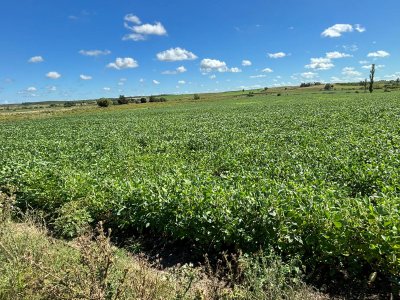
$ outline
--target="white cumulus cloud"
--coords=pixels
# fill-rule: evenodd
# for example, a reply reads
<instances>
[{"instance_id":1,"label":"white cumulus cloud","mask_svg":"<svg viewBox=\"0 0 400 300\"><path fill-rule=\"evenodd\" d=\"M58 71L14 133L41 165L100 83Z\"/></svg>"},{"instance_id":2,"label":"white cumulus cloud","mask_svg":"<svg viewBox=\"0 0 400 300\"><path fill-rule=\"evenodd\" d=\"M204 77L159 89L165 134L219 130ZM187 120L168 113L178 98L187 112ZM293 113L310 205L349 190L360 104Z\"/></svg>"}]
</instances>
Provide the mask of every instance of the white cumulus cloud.
<instances>
[{"instance_id":1,"label":"white cumulus cloud","mask_svg":"<svg viewBox=\"0 0 400 300\"><path fill-rule=\"evenodd\" d=\"M142 24L141 20L136 16L132 14L127 14L124 19L125 23L124 24L125 28L126 28L132 32L127 34L123 37L123 40L128 40L139 41L146 40L148 36L153 35L159 36L163 36L167 35L167 31L160 21L153 24L145 23L147 24ZM130 23L136 24L130 27Z\"/></svg>"},{"instance_id":2,"label":"white cumulus cloud","mask_svg":"<svg viewBox=\"0 0 400 300\"><path fill-rule=\"evenodd\" d=\"M140 18L135 15L131 14L127 14L124 18L124 21L129 22L131 22L135 24L140 25L142 23L140 19Z\"/></svg>"},{"instance_id":3,"label":"white cumulus cloud","mask_svg":"<svg viewBox=\"0 0 400 300\"><path fill-rule=\"evenodd\" d=\"M388 52L383 50L379 50L379 51L368 53L367 57L381 58L390 56L390 52L389 54Z\"/></svg>"},{"instance_id":4,"label":"white cumulus cloud","mask_svg":"<svg viewBox=\"0 0 400 300\"><path fill-rule=\"evenodd\" d=\"M160 82L156 80L151 81L154 83L152 84L159 85L160 83Z\"/></svg>"},{"instance_id":5,"label":"white cumulus cloud","mask_svg":"<svg viewBox=\"0 0 400 300\"><path fill-rule=\"evenodd\" d=\"M176 69L178 73L183 73L187 71L187 69L183 66L181 66Z\"/></svg>"},{"instance_id":6,"label":"white cumulus cloud","mask_svg":"<svg viewBox=\"0 0 400 300\"><path fill-rule=\"evenodd\" d=\"M80 77L81 80L91 80L92 78L92 76L86 75L81 74Z\"/></svg>"},{"instance_id":7,"label":"white cumulus cloud","mask_svg":"<svg viewBox=\"0 0 400 300\"><path fill-rule=\"evenodd\" d=\"M111 51L107 50L81 50L80 49L79 54L86 56L93 56L95 57L103 55L107 55L111 54Z\"/></svg>"},{"instance_id":8,"label":"white cumulus cloud","mask_svg":"<svg viewBox=\"0 0 400 300\"><path fill-rule=\"evenodd\" d=\"M33 92L37 91L37 88L35 87L29 87L25 90L28 92Z\"/></svg>"},{"instance_id":9,"label":"white cumulus cloud","mask_svg":"<svg viewBox=\"0 0 400 300\"><path fill-rule=\"evenodd\" d=\"M262 74L260 75L253 75L249 77L253 79L256 78L264 78L268 76L263 74Z\"/></svg>"},{"instance_id":10,"label":"white cumulus cloud","mask_svg":"<svg viewBox=\"0 0 400 300\"><path fill-rule=\"evenodd\" d=\"M359 24L355 24L354 26L350 24L336 24L324 30L321 34L324 37L328 37L332 38L341 37L343 33L352 32L355 30L360 33L366 32L366 28Z\"/></svg>"},{"instance_id":11,"label":"white cumulus cloud","mask_svg":"<svg viewBox=\"0 0 400 300\"><path fill-rule=\"evenodd\" d=\"M110 91L112 89L108 87L104 87L103 90L106 91Z\"/></svg>"},{"instance_id":12,"label":"white cumulus cloud","mask_svg":"<svg viewBox=\"0 0 400 300\"><path fill-rule=\"evenodd\" d=\"M342 69L342 74L346 76L360 76L363 74L360 72L355 70L355 68L351 67L346 67Z\"/></svg>"},{"instance_id":13,"label":"white cumulus cloud","mask_svg":"<svg viewBox=\"0 0 400 300\"><path fill-rule=\"evenodd\" d=\"M362 33L366 31L366 28L361 26L360 24L355 24L354 27L356 31Z\"/></svg>"},{"instance_id":14,"label":"white cumulus cloud","mask_svg":"<svg viewBox=\"0 0 400 300\"><path fill-rule=\"evenodd\" d=\"M39 63L44 61L43 57L41 56L35 56L31 57L28 61L30 63Z\"/></svg>"},{"instance_id":15,"label":"white cumulus cloud","mask_svg":"<svg viewBox=\"0 0 400 300\"><path fill-rule=\"evenodd\" d=\"M135 33L145 35L156 35L160 36L168 34L167 33L167 32L163 25L159 22L154 23L156 24L145 24L137 26L134 26L133 29Z\"/></svg>"},{"instance_id":16,"label":"white cumulus cloud","mask_svg":"<svg viewBox=\"0 0 400 300\"><path fill-rule=\"evenodd\" d=\"M330 59L337 59L351 57L354 56L349 54L339 52L337 51L333 51L335 52L330 52L326 53L326 57Z\"/></svg>"},{"instance_id":17,"label":"white cumulus cloud","mask_svg":"<svg viewBox=\"0 0 400 300\"><path fill-rule=\"evenodd\" d=\"M247 67L247 66L251 66L252 64L253 63L249 60L242 60L242 66Z\"/></svg>"},{"instance_id":18,"label":"white cumulus cloud","mask_svg":"<svg viewBox=\"0 0 400 300\"><path fill-rule=\"evenodd\" d=\"M200 64L201 70L203 72L211 72L215 71L222 72L226 72L230 69L227 66L225 62L214 59L213 59L205 58L207 59L203 59Z\"/></svg>"},{"instance_id":19,"label":"white cumulus cloud","mask_svg":"<svg viewBox=\"0 0 400 300\"><path fill-rule=\"evenodd\" d=\"M311 58L311 60L310 64L304 66L308 69L323 70L328 70L334 67L334 65L331 60L330 58Z\"/></svg>"},{"instance_id":20,"label":"white cumulus cloud","mask_svg":"<svg viewBox=\"0 0 400 300\"><path fill-rule=\"evenodd\" d=\"M233 73L239 73L243 71L239 68L235 67L231 68L228 70Z\"/></svg>"},{"instance_id":21,"label":"white cumulus cloud","mask_svg":"<svg viewBox=\"0 0 400 300\"><path fill-rule=\"evenodd\" d=\"M343 33L349 32L353 32L353 26L350 24L336 24L324 30L321 35L324 37L332 37L330 38L337 37L341 37Z\"/></svg>"},{"instance_id":22,"label":"white cumulus cloud","mask_svg":"<svg viewBox=\"0 0 400 300\"><path fill-rule=\"evenodd\" d=\"M179 66L181 67L176 68L176 70L170 71L170 70L162 72L162 74L167 75L173 75L187 72L187 69L183 66Z\"/></svg>"},{"instance_id":23,"label":"white cumulus cloud","mask_svg":"<svg viewBox=\"0 0 400 300\"><path fill-rule=\"evenodd\" d=\"M46 77L50 78L51 79L59 79L61 76L62 75L57 72L53 71L52 72L48 72L46 75Z\"/></svg>"},{"instance_id":24,"label":"white cumulus cloud","mask_svg":"<svg viewBox=\"0 0 400 300\"><path fill-rule=\"evenodd\" d=\"M139 66L137 61L135 59L128 57L124 58L117 58L114 63L110 63L106 66L109 68L113 68L118 70L123 69L132 68L136 68Z\"/></svg>"},{"instance_id":25,"label":"white cumulus cloud","mask_svg":"<svg viewBox=\"0 0 400 300\"><path fill-rule=\"evenodd\" d=\"M381 69L385 67L385 65L375 65L375 69ZM363 65L362 68L365 69L371 69L371 65Z\"/></svg>"},{"instance_id":26,"label":"white cumulus cloud","mask_svg":"<svg viewBox=\"0 0 400 300\"><path fill-rule=\"evenodd\" d=\"M271 73L274 71L270 68L264 68L262 71L262 72L267 73Z\"/></svg>"},{"instance_id":27,"label":"white cumulus cloud","mask_svg":"<svg viewBox=\"0 0 400 300\"><path fill-rule=\"evenodd\" d=\"M187 83L183 80L181 80L177 82L179 83L177 84L181 84L182 85Z\"/></svg>"},{"instance_id":28,"label":"white cumulus cloud","mask_svg":"<svg viewBox=\"0 0 400 300\"><path fill-rule=\"evenodd\" d=\"M268 55L269 57L274 59L283 58L287 56L287 54L283 52L278 52L276 53L268 53Z\"/></svg>"},{"instance_id":29,"label":"white cumulus cloud","mask_svg":"<svg viewBox=\"0 0 400 300\"><path fill-rule=\"evenodd\" d=\"M185 49L183 49L179 47L175 48L172 48L168 50L161 52L157 54L157 59L160 61L174 62L175 61L193 60L197 59L197 56L193 53Z\"/></svg>"},{"instance_id":30,"label":"white cumulus cloud","mask_svg":"<svg viewBox=\"0 0 400 300\"><path fill-rule=\"evenodd\" d=\"M312 79L316 77L317 75L318 77L318 73L312 72L306 72L299 74L302 75L300 76L306 79Z\"/></svg>"}]
</instances>

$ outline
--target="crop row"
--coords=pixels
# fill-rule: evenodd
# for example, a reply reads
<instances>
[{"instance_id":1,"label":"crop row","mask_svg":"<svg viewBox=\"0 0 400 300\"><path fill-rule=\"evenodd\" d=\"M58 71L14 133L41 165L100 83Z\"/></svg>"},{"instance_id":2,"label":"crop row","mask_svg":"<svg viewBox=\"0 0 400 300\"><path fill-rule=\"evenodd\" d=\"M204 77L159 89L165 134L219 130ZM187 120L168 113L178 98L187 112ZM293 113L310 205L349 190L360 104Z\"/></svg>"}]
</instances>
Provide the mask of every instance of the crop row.
<instances>
[{"instance_id":1,"label":"crop row","mask_svg":"<svg viewBox=\"0 0 400 300\"><path fill-rule=\"evenodd\" d=\"M365 267L394 274L400 273L400 111L397 92L390 95L309 95L266 99L261 97L180 104L144 110L103 111L90 114L0 123L0 187L10 184L18 187L18 205L42 209L50 214L56 230L67 236L73 236L88 224L103 220L120 231L159 234L178 240L189 240L206 249L238 248L250 251L271 247L286 255L300 255L307 266L330 264L356 270Z\"/></svg>"}]
</instances>

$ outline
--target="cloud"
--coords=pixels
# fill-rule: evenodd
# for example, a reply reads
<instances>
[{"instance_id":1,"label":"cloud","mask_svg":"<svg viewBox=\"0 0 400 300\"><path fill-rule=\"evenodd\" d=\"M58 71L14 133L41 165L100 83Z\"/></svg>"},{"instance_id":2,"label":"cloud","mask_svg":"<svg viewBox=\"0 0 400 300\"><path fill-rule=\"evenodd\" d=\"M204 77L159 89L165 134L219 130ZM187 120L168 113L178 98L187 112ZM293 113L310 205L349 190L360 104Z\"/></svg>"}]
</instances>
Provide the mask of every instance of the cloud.
<instances>
[{"instance_id":1,"label":"cloud","mask_svg":"<svg viewBox=\"0 0 400 300\"><path fill-rule=\"evenodd\" d=\"M311 60L310 64L304 66L308 69L323 70L328 70L334 67L334 64L332 63L330 58L311 58Z\"/></svg>"},{"instance_id":2,"label":"cloud","mask_svg":"<svg viewBox=\"0 0 400 300\"><path fill-rule=\"evenodd\" d=\"M127 14L124 19L125 20L124 27L131 31L131 33L125 35L123 38L124 42L126 40L141 41L146 40L149 35L164 36L168 34L164 26L159 22L154 23L156 24L141 24L139 17L131 14ZM130 26L129 22L137 25Z\"/></svg>"},{"instance_id":3,"label":"cloud","mask_svg":"<svg viewBox=\"0 0 400 300\"><path fill-rule=\"evenodd\" d=\"M239 73L243 71L239 68L235 67L229 68L225 62L214 59L210 59L206 58L208 59L203 59L200 64L200 69L203 74L204 75L211 72L226 72Z\"/></svg>"},{"instance_id":4,"label":"cloud","mask_svg":"<svg viewBox=\"0 0 400 300\"><path fill-rule=\"evenodd\" d=\"M206 58L207 59L203 59L200 64L201 70L203 72L211 72L215 71L222 72L227 72L229 69L226 64L225 62L214 59L210 59Z\"/></svg>"},{"instance_id":5,"label":"cloud","mask_svg":"<svg viewBox=\"0 0 400 300\"><path fill-rule=\"evenodd\" d=\"M368 64L371 62L364 60L359 61L360 64Z\"/></svg>"},{"instance_id":6,"label":"cloud","mask_svg":"<svg viewBox=\"0 0 400 300\"><path fill-rule=\"evenodd\" d=\"M211 79L215 79L216 77L216 75L214 74L209 77Z\"/></svg>"},{"instance_id":7,"label":"cloud","mask_svg":"<svg viewBox=\"0 0 400 300\"><path fill-rule=\"evenodd\" d=\"M156 80L151 81L154 83L152 84L159 85L160 83L160 82Z\"/></svg>"},{"instance_id":8,"label":"cloud","mask_svg":"<svg viewBox=\"0 0 400 300\"><path fill-rule=\"evenodd\" d=\"M179 47L175 48L172 48L168 50L161 52L157 54L157 59L160 61L174 62L175 61L194 60L198 58L195 54L185 49L183 49Z\"/></svg>"},{"instance_id":9,"label":"cloud","mask_svg":"<svg viewBox=\"0 0 400 300\"><path fill-rule=\"evenodd\" d=\"M137 61L132 58L128 57L124 58L117 58L116 61L107 65L108 68L113 68L118 70L130 68L136 68L139 66Z\"/></svg>"},{"instance_id":10,"label":"cloud","mask_svg":"<svg viewBox=\"0 0 400 300\"><path fill-rule=\"evenodd\" d=\"M106 91L110 91L112 89L108 87L104 87L103 90Z\"/></svg>"},{"instance_id":11,"label":"cloud","mask_svg":"<svg viewBox=\"0 0 400 300\"><path fill-rule=\"evenodd\" d=\"M25 90L28 92L36 92L37 90L37 88L35 87L29 87Z\"/></svg>"},{"instance_id":12,"label":"cloud","mask_svg":"<svg viewBox=\"0 0 400 300\"><path fill-rule=\"evenodd\" d=\"M385 67L385 65L377 65L376 64L375 69L381 69ZM367 70L371 69L371 65L363 65L362 68L365 69L369 69Z\"/></svg>"},{"instance_id":13,"label":"cloud","mask_svg":"<svg viewBox=\"0 0 400 300\"><path fill-rule=\"evenodd\" d=\"M269 68L266 68L262 70L262 72L267 73L272 73L273 71L273 70Z\"/></svg>"},{"instance_id":14,"label":"cloud","mask_svg":"<svg viewBox=\"0 0 400 300\"><path fill-rule=\"evenodd\" d=\"M387 52L382 50L379 50L379 51L368 53L367 57L381 58L390 56L390 53Z\"/></svg>"},{"instance_id":15,"label":"cloud","mask_svg":"<svg viewBox=\"0 0 400 300\"><path fill-rule=\"evenodd\" d=\"M346 76L361 76L362 74L362 73L355 70L355 68L351 67L346 67L342 69L342 74Z\"/></svg>"},{"instance_id":16,"label":"cloud","mask_svg":"<svg viewBox=\"0 0 400 300\"><path fill-rule=\"evenodd\" d=\"M62 75L57 72L53 71L52 72L48 72L46 75L46 77L50 78L51 79L59 79L61 76Z\"/></svg>"},{"instance_id":17,"label":"cloud","mask_svg":"<svg viewBox=\"0 0 400 300\"><path fill-rule=\"evenodd\" d=\"M264 78L268 76L264 74L260 74L262 75L253 75L249 77L253 79L256 78Z\"/></svg>"},{"instance_id":18,"label":"cloud","mask_svg":"<svg viewBox=\"0 0 400 300\"><path fill-rule=\"evenodd\" d=\"M396 79L400 78L400 72L396 72L396 73L389 75L388 75L383 76L389 80L398 80Z\"/></svg>"},{"instance_id":19,"label":"cloud","mask_svg":"<svg viewBox=\"0 0 400 300\"><path fill-rule=\"evenodd\" d=\"M111 54L111 51L107 50L81 50L80 49L79 54L86 56L93 56L95 57L103 55L107 55Z\"/></svg>"},{"instance_id":20,"label":"cloud","mask_svg":"<svg viewBox=\"0 0 400 300\"><path fill-rule=\"evenodd\" d=\"M317 75L318 77L318 73L312 72L306 72L299 74L302 75L300 76L306 79L312 79L316 77Z\"/></svg>"},{"instance_id":21,"label":"cloud","mask_svg":"<svg viewBox=\"0 0 400 300\"><path fill-rule=\"evenodd\" d=\"M287 54L283 52L278 52L276 53L268 53L268 55L269 57L274 59L283 58L287 56Z\"/></svg>"},{"instance_id":22,"label":"cloud","mask_svg":"<svg viewBox=\"0 0 400 300\"><path fill-rule=\"evenodd\" d=\"M162 72L163 75L173 75L186 72L188 70L183 66L179 66L181 67L176 68L176 70L170 71L170 70Z\"/></svg>"},{"instance_id":23,"label":"cloud","mask_svg":"<svg viewBox=\"0 0 400 300\"><path fill-rule=\"evenodd\" d=\"M183 66L181 66L176 69L178 73L183 73L187 71L187 69Z\"/></svg>"},{"instance_id":24,"label":"cloud","mask_svg":"<svg viewBox=\"0 0 400 300\"><path fill-rule=\"evenodd\" d=\"M91 80L92 78L92 76L85 75L81 74L80 77L81 80Z\"/></svg>"},{"instance_id":25,"label":"cloud","mask_svg":"<svg viewBox=\"0 0 400 300\"><path fill-rule=\"evenodd\" d=\"M356 31L362 33L366 31L366 28L361 26L360 24L355 24L354 26Z\"/></svg>"},{"instance_id":26,"label":"cloud","mask_svg":"<svg viewBox=\"0 0 400 300\"><path fill-rule=\"evenodd\" d=\"M247 67L247 66L251 66L252 64L253 63L249 60L242 60L242 66Z\"/></svg>"},{"instance_id":27,"label":"cloud","mask_svg":"<svg viewBox=\"0 0 400 300\"><path fill-rule=\"evenodd\" d=\"M145 35L155 35L162 36L167 34L167 32L163 25L159 22L157 22L153 25L154 24L145 24L133 27L135 33Z\"/></svg>"},{"instance_id":28,"label":"cloud","mask_svg":"<svg viewBox=\"0 0 400 300\"><path fill-rule=\"evenodd\" d=\"M326 53L326 57L330 59L338 59L342 58L353 57L353 55L348 54L339 52L337 51L333 51L335 52L330 52Z\"/></svg>"},{"instance_id":29,"label":"cloud","mask_svg":"<svg viewBox=\"0 0 400 300\"><path fill-rule=\"evenodd\" d=\"M235 73L239 73L243 71L242 70L236 67L232 67L234 68L229 69L229 72Z\"/></svg>"},{"instance_id":30,"label":"cloud","mask_svg":"<svg viewBox=\"0 0 400 300\"><path fill-rule=\"evenodd\" d=\"M353 45L343 45L342 47L347 51L351 51L353 52L358 51L358 46L355 44L351 44Z\"/></svg>"},{"instance_id":31,"label":"cloud","mask_svg":"<svg viewBox=\"0 0 400 300\"><path fill-rule=\"evenodd\" d=\"M140 19L135 15L132 14L128 14L124 17L124 21L129 22L131 22L135 24L140 25L142 23Z\"/></svg>"},{"instance_id":32,"label":"cloud","mask_svg":"<svg viewBox=\"0 0 400 300\"><path fill-rule=\"evenodd\" d=\"M349 32L353 32L353 26L349 24L336 24L332 26L323 31L321 34L324 37L332 37L330 38L337 37L341 37L343 33Z\"/></svg>"},{"instance_id":33,"label":"cloud","mask_svg":"<svg viewBox=\"0 0 400 300\"><path fill-rule=\"evenodd\" d=\"M30 63L40 63L44 61L43 57L41 56L33 56L35 57L31 57L28 61Z\"/></svg>"},{"instance_id":34,"label":"cloud","mask_svg":"<svg viewBox=\"0 0 400 300\"><path fill-rule=\"evenodd\" d=\"M146 37L145 36L140 34L133 33L131 34L126 34L123 38L122 40L124 41L129 40L138 41L142 41L146 40Z\"/></svg>"},{"instance_id":35,"label":"cloud","mask_svg":"<svg viewBox=\"0 0 400 300\"><path fill-rule=\"evenodd\" d=\"M182 84L180 85L186 84L186 81L182 80L178 81L178 84Z\"/></svg>"},{"instance_id":36,"label":"cloud","mask_svg":"<svg viewBox=\"0 0 400 300\"><path fill-rule=\"evenodd\" d=\"M57 87L55 86L48 86L47 89L52 92L57 91Z\"/></svg>"}]
</instances>

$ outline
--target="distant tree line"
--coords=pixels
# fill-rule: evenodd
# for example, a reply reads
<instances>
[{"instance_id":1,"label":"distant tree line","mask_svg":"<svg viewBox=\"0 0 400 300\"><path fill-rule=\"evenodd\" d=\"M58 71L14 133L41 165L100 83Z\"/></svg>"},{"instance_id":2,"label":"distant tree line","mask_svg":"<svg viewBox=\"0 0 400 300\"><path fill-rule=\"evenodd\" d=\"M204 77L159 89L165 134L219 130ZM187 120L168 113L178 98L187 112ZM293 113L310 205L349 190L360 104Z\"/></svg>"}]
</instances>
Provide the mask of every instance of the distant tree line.
<instances>
[{"instance_id":1,"label":"distant tree line","mask_svg":"<svg viewBox=\"0 0 400 300\"><path fill-rule=\"evenodd\" d=\"M166 102L167 100L165 97L161 97L151 96L147 98L145 97L137 98L139 97L125 97L124 95L120 95L118 99L113 99L103 98L96 100L97 105L100 107L108 107L112 105L125 105L131 103L140 104L150 102Z\"/></svg>"},{"instance_id":2,"label":"distant tree line","mask_svg":"<svg viewBox=\"0 0 400 300\"><path fill-rule=\"evenodd\" d=\"M301 88L305 87L309 87L313 86L322 85L322 83L320 82L310 82L306 83L301 83L300 86Z\"/></svg>"}]
</instances>

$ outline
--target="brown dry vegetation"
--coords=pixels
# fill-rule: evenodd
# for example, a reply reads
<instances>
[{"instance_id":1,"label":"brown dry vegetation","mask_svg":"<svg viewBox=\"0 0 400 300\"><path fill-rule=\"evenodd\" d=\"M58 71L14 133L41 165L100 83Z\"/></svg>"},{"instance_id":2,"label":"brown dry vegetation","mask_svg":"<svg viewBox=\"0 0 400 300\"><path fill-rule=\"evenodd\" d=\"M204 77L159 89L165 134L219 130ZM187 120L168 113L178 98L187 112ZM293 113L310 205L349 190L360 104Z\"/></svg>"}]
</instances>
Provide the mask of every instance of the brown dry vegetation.
<instances>
[{"instance_id":1,"label":"brown dry vegetation","mask_svg":"<svg viewBox=\"0 0 400 300\"><path fill-rule=\"evenodd\" d=\"M260 257L257 261L262 263L258 265L248 258L236 256L225 256L226 260L213 268L207 263L201 267L194 267L188 264L162 270L158 263L151 263L142 255L135 256L113 246L110 241L110 231L106 232L100 223L95 232L89 232L72 241L68 242L53 238L42 224L37 214L28 213L23 215L23 222L10 222L14 198L0 192L0 214L1 218L0 243L0 299L89 299L93 300L114 299L261 299L329 299L303 284L297 275L293 273L290 265L285 265L275 257Z\"/></svg>"}]
</instances>

